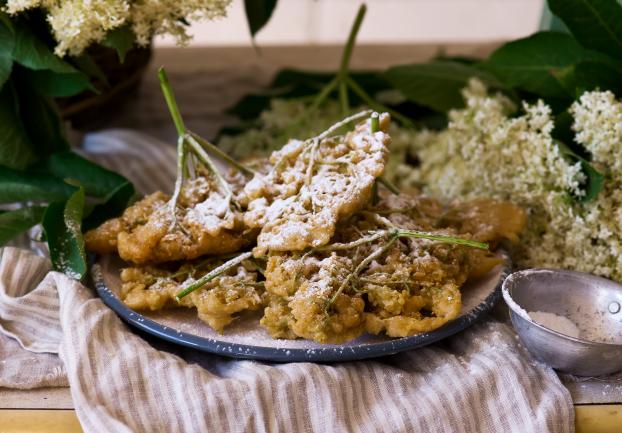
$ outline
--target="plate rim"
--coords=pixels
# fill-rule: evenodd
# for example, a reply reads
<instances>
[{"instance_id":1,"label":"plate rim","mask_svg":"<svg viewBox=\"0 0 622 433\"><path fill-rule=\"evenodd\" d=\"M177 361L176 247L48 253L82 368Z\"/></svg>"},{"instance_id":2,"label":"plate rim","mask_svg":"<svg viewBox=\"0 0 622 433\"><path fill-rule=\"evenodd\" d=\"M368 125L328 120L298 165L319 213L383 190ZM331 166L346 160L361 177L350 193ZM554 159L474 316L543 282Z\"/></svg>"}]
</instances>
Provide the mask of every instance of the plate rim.
<instances>
[{"instance_id":1,"label":"plate rim","mask_svg":"<svg viewBox=\"0 0 622 433\"><path fill-rule=\"evenodd\" d=\"M429 345L465 330L486 316L501 298L501 286L512 270L512 260L505 250L499 249L506 261L500 272L499 280L491 293L470 312L451 321L436 330L408 337L403 337L381 342L342 347L328 346L311 349L297 348L255 346L217 340L177 330L161 324L127 307L106 285L99 260L100 255L91 255L90 260L90 278L96 292L105 305L109 308L127 324L147 333L169 342L200 351L238 359L247 359L274 362L344 362L361 360L386 356Z\"/></svg>"}]
</instances>

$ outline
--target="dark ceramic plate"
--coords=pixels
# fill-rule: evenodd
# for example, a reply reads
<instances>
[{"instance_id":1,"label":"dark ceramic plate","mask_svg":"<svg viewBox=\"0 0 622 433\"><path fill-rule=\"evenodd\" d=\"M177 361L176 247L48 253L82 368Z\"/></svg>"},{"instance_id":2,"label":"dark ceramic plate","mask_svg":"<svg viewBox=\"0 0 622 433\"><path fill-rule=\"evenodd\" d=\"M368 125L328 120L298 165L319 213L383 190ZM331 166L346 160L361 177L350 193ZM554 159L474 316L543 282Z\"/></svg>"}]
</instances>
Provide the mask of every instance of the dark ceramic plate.
<instances>
[{"instance_id":1,"label":"dark ceramic plate","mask_svg":"<svg viewBox=\"0 0 622 433\"><path fill-rule=\"evenodd\" d=\"M121 286L119 272L124 263L116 256L100 256L92 266L92 276L97 292L105 304L113 310L127 323L141 330L168 341L199 350L236 358L253 359L280 362L293 362L310 361L321 362L350 361L389 355L427 345L440 340L464 330L490 311L500 297L500 285L509 273L510 265L508 258L505 266L498 266L485 276L464 286L462 290L463 305L461 316L435 331L404 338L392 338L367 334L342 345L323 345L305 340L277 340L270 337L264 329L259 326L259 315L243 315L225 330L225 334L219 334L198 319L195 310L182 308L153 312L139 313L128 308L117 295Z\"/></svg>"}]
</instances>

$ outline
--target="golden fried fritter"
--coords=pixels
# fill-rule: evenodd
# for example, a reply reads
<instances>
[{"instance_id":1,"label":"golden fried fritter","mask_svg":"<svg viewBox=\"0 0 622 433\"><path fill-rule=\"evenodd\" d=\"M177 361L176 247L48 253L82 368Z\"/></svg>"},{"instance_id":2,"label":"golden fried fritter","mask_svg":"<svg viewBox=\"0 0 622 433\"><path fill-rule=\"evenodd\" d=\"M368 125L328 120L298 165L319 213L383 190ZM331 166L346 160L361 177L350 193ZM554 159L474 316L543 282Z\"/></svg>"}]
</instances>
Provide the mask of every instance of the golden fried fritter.
<instances>
[{"instance_id":1,"label":"golden fried fritter","mask_svg":"<svg viewBox=\"0 0 622 433\"><path fill-rule=\"evenodd\" d=\"M491 212L497 210L506 218L515 217L509 227L490 229L489 221L501 221L499 215L483 218L475 211L471 220L459 226L448 222L444 217L453 210L425 196L415 195L384 196L373 210L360 212L340 222L330 244L305 253L295 252L270 253L265 276L270 302L260 323L276 338L305 338L324 343L336 343L355 338L365 331L376 334L383 332L392 337L401 337L434 330L460 315L461 303L460 288L467 279L483 275L502 261L486 250L478 250L461 245L418 238L390 238L391 228L423 231L441 235L496 242L504 236L512 240L523 226L515 222L522 218L522 211L507 204L491 203L487 205Z\"/></svg>"},{"instance_id":2,"label":"golden fried fritter","mask_svg":"<svg viewBox=\"0 0 622 433\"><path fill-rule=\"evenodd\" d=\"M178 301L174 297L184 286L204 275L222 261L208 260L204 262L187 263L176 269L168 269L151 266L124 268L121 273L122 284L121 297L124 303L133 309L155 311L165 308L182 306L197 309L198 317L218 332L223 332L225 326L232 322L238 313L248 310L257 310L265 305L265 295L262 283L257 281L257 273L241 265L216 278Z\"/></svg>"},{"instance_id":3,"label":"golden fried fritter","mask_svg":"<svg viewBox=\"0 0 622 433\"><path fill-rule=\"evenodd\" d=\"M169 196L161 192L157 192L147 196L126 209L120 217L111 219L105 222L98 227L85 233L85 242L87 250L101 254L112 253L116 253L119 233L133 230L138 226L147 222L151 214L157 209L165 205L169 198Z\"/></svg>"},{"instance_id":4,"label":"golden fried fritter","mask_svg":"<svg viewBox=\"0 0 622 433\"><path fill-rule=\"evenodd\" d=\"M254 253L258 256L265 255L267 251L300 251L310 247L316 247L326 244L333 235L338 221L360 209L368 200L376 178L382 174L388 155L389 136L385 132L390 121L388 115L382 115L380 119L381 131L371 134L369 121L357 125L355 129L343 136L307 141L292 140L280 150L271 155L270 162L274 167L266 174L258 174L246 185L244 202L247 206L245 221L248 226L261 228Z\"/></svg>"},{"instance_id":5,"label":"golden fried fritter","mask_svg":"<svg viewBox=\"0 0 622 433\"><path fill-rule=\"evenodd\" d=\"M364 332L364 302L359 294L340 293L329 307L329 303L339 286L354 268L351 259L333 254L323 259L313 257L299 258L288 257L284 255L272 256L266 272L266 290L271 294L271 302L260 323L276 338L305 338L322 343L339 343L355 338ZM289 294L293 296L280 296Z\"/></svg>"},{"instance_id":6,"label":"golden fried fritter","mask_svg":"<svg viewBox=\"0 0 622 433\"><path fill-rule=\"evenodd\" d=\"M242 213L231 209L228 200L220 194L211 179L204 177L198 177L187 182L182 189L176 213L176 219L173 218L172 203L166 194L159 192L150 195L128 208L121 217L106 222L99 227L86 233L85 238L87 250L100 253L109 253L117 250L122 259L139 264L193 259L206 254L222 254L236 251L248 244L253 238L244 225Z\"/></svg>"},{"instance_id":7,"label":"golden fried fritter","mask_svg":"<svg viewBox=\"0 0 622 433\"><path fill-rule=\"evenodd\" d=\"M474 238L486 242L496 242L503 238L516 243L519 235L526 223L527 218L526 214L521 208L514 204L509 202L500 202L489 199L482 198L465 203L453 205L450 211L444 216L444 221L462 233L468 233L472 234Z\"/></svg>"}]
</instances>

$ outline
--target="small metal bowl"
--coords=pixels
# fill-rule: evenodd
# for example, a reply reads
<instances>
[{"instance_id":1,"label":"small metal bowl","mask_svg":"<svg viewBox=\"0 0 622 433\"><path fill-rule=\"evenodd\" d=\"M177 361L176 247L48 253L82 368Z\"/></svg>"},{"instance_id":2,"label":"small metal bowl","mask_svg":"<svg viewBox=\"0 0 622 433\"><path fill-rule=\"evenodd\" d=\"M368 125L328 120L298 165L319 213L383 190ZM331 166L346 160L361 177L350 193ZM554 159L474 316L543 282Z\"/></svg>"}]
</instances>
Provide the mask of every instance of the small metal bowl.
<instances>
[{"instance_id":1,"label":"small metal bowl","mask_svg":"<svg viewBox=\"0 0 622 433\"><path fill-rule=\"evenodd\" d=\"M613 373L622 369L622 285L601 277L573 271L544 269L528 269L511 274L502 285L503 296L510 309L510 316L514 327L524 345L534 357L560 371L580 376L597 376ZM537 311L551 313L566 317L576 324L580 332L579 338L570 337L545 327L531 320L527 313Z\"/></svg>"}]
</instances>

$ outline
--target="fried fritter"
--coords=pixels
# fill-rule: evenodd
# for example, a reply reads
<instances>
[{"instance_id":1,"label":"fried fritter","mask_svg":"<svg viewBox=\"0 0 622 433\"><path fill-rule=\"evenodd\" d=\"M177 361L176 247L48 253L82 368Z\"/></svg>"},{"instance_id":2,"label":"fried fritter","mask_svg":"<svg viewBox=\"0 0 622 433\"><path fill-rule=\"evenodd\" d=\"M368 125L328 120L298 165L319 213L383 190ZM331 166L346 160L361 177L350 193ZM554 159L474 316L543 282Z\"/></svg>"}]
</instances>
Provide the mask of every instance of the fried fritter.
<instances>
[{"instance_id":1,"label":"fried fritter","mask_svg":"<svg viewBox=\"0 0 622 433\"><path fill-rule=\"evenodd\" d=\"M110 253L116 250L123 259L138 264L188 260L207 254L222 254L236 251L248 244L253 238L244 225L242 213L231 209L229 203L216 188L213 181L206 177L198 177L187 182L182 189L175 220L171 209L172 203L169 196L160 192L152 194L128 208L121 217L107 221L99 227L86 233L85 238L87 250L101 253Z\"/></svg>"},{"instance_id":2,"label":"fried fritter","mask_svg":"<svg viewBox=\"0 0 622 433\"><path fill-rule=\"evenodd\" d=\"M498 215L484 218L476 212L472 213L472 220L458 226L448 223L444 216L453 211L434 200L419 194L394 196L384 196L372 211L362 211L340 222L330 244L304 253L290 252L270 253L266 274L266 289L271 300L260 323L276 338L305 338L324 343L337 343L355 338L365 331L376 334L383 332L392 337L401 337L434 330L460 315L461 299L460 288L466 280L486 273L502 260L488 252L460 245L419 238L391 238L374 234L390 233L391 227L428 232L441 235L496 242L503 237L513 239L522 228L521 224L515 223L491 231L489 221L501 221ZM516 221L522 218L522 211L507 204L490 202L488 208ZM466 230L474 230L475 235Z\"/></svg>"},{"instance_id":3,"label":"fried fritter","mask_svg":"<svg viewBox=\"0 0 622 433\"><path fill-rule=\"evenodd\" d=\"M345 135L317 140L312 139L305 141L293 140L269 157L273 168L266 174L256 175L246 186L244 192L246 197L243 201L247 206L245 221L248 226L261 228L254 252L256 256L264 255L269 251L301 251L307 248L325 245L333 235L338 221L360 209L368 201L376 178L382 174L387 160L390 138L385 132L390 121L387 114L380 116L380 131L371 134L369 121L357 125L355 129Z\"/></svg>"},{"instance_id":4,"label":"fried fritter","mask_svg":"<svg viewBox=\"0 0 622 433\"><path fill-rule=\"evenodd\" d=\"M126 268L121 271L122 286L121 297L124 303L133 309L155 311L165 308L184 306L197 309L198 317L218 332L223 332L224 328L233 321L238 313L248 310L257 310L265 305L265 293L262 282L257 281L258 274L242 265L216 278L180 300L176 300L175 295L190 282L200 278L222 261L218 262L208 260L202 263L187 263L176 269L150 266Z\"/></svg>"},{"instance_id":5,"label":"fried fritter","mask_svg":"<svg viewBox=\"0 0 622 433\"><path fill-rule=\"evenodd\" d=\"M126 209L120 217L111 219L105 222L95 229L90 230L85 233L85 242L87 250L101 254L113 253L117 252L118 235L122 232L132 231L138 226L146 223L153 212L166 204L170 197L162 192L157 192L147 196Z\"/></svg>"},{"instance_id":6,"label":"fried fritter","mask_svg":"<svg viewBox=\"0 0 622 433\"><path fill-rule=\"evenodd\" d=\"M282 255L271 256L266 273L266 288L272 298L260 323L276 338L293 338L302 337L322 343L340 343L355 338L364 332L364 311L365 303L359 294L340 293L328 308L330 300L346 277L354 269L351 259L334 254L322 259L310 257L296 259ZM289 302L283 302L284 298L279 299L279 295L291 293Z\"/></svg>"}]
</instances>

